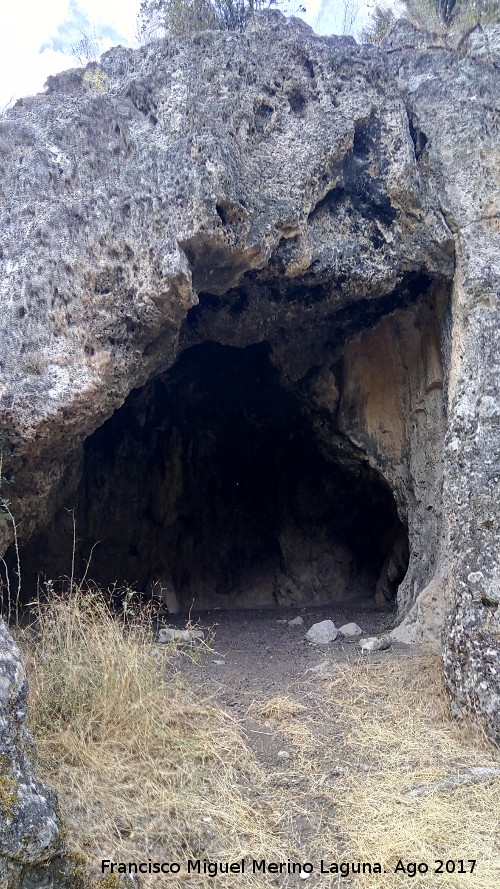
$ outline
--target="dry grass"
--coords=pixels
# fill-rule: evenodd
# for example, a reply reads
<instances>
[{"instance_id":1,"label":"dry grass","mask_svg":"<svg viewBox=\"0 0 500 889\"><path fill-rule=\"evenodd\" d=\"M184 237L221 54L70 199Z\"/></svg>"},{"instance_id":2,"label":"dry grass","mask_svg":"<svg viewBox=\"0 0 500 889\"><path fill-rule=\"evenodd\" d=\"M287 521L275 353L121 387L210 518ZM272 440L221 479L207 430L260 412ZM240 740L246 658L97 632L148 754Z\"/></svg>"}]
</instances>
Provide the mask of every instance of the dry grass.
<instances>
[{"instance_id":1,"label":"dry grass","mask_svg":"<svg viewBox=\"0 0 500 889\"><path fill-rule=\"evenodd\" d=\"M40 611L37 626L19 640L24 650L30 685L31 729L37 740L40 758L39 773L58 793L69 850L88 862L90 888L103 858L118 861L180 861L205 857L215 860L238 860L245 856L278 860L290 855L290 840L279 825L286 821L283 805L276 801L267 777L246 745L242 731L235 719L185 686L169 669L175 648L153 645L146 623L133 621L126 626L117 620L100 594L85 595L76 586L69 600L56 597ZM188 882L185 873L182 878L155 876L142 878L143 887L175 887ZM212 885L210 876L194 876L197 887ZM241 886L241 877L225 877L226 886ZM250 877L248 885L258 886L260 877Z\"/></svg>"},{"instance_id":2,"label":"dry grass","mask_svg":"<svg viewBox=\"0 0 500 889\"><path fill-rule=\"evenodd\" d=\"M294 717L302 717L306 709L304 705L287 697L282 697L278 696L267 700L263 702L253 702L249 708L248 714L271 724L282 725Z\"/></svg>"},{"instance_id":3,"label":"dry grass","mask_svg":"<svg viewBox=\"0 0 500 889\"><path fill-rule=\"evenodd\" d=\"M408 885L409 877L392 873L398 860L427 862L433 870L435 859L478 859L474 874L416 875L409 884L420 889L496 889L500 883L498 824L499 779L445 790L433 789L416 799L410 795L414 789L477 766L498 766L498 757L482 738L465 734L449 718L438 660L430 657L343 666L330 681L306 680L294 691L253 703L247 715L262 728L263 737L274 731L289 741L290 759L275 761L254 753L238 721L173 673L173 648L153 646L146 624L132 621L126 628L112 615L99 594L88 600L76 588L69 603L57 598L41 612L37 634L24 642L30 676L32 727L39 745L41 773L58 791L69 847L88 861L88 889L92 888L102 857L116 861L180 861L183 867L179 876L145 876L140 884L145 889L194 885L200 889L224 883L230 889L273 885L273 876L249 873L212 878L208 875L186 876L187 858L234 862L242 858L315 863L315 883L320 861L381 861L388 874L341 877L335 874L318 877L320 886L393 889ZM298 876L278 876L279 886L298 886Z\"/></svg>"},{"instance_id":4,"label":"dry grass","mask_svg":"<svg viewBox=\"0 0 500 889\"><path fill-rule=\"evenodd\" d=\"M342 740L340 753L347 766L339 790L339 814L348 831L352 857L356 860L381 861L388 872L383 879L384 889L402 886L408 878L393 871L399 860L429 863L429 874L414 876L411 885L428 889L438 885L444 889L491 889L500 885L500 848L498 800L500 792L500 777L479 784L467 783L455 788L441 789L433 785L452 776L466 775L477 766L499 768L499 758L483 738L451 721L438 657L422 657L404 661L356 665L340 675L325 688L325 705L336 709ZM433 874L434 862L438 860L478 859L473 874ZM380 885L380 878L364 875L358 883L367 889ZM411 796L413 790L430 785L420 797Z\"/></svg>"},{"instance_id":5,"label":"dry grass","mask_svg":"<svg viewBox=\"0 0 500 889\"><path fill-rule=\"evenodd\" d=\"M248 709L247 715L254 719L258 719L266 725L279 729L284 738L302 753L315 749L317 745L312 733L312 721L304 705L288 697L278 696L262 702L253 702Z\"/></svg>"}]
</instances>

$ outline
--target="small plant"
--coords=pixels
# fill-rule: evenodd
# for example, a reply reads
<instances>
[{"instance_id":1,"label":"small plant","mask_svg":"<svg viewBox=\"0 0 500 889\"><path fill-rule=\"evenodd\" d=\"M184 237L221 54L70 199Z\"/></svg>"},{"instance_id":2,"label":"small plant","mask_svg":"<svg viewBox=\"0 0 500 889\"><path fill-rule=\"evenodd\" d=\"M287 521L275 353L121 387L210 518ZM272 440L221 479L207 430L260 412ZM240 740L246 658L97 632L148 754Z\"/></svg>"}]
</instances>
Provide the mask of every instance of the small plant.
<instances>
[{"instance_id":1,"label":"small plant","mask_svg":"<svg viewBox=\"0 0 500 889\"><path fill-rule=\"evenodd\" d=\"M227 0L142 0L138 18L139 32L141 36L147 38L162 27L176 35L185 35L201 31L210 30L243 31L247 23L256 12L273 7L281 9L284 14L292 15L307 11L299 0Z\"/></svg>"},{"instance_id":2,"label":"small plant","mask_svg":"<svg viewBox=\"0 0 500 889\"><path fill-rule=\"evenodd\" d=\"M102 50L101 51L102 38L98 36L95 30L91 30L79 27L79 39L75 42L71 48L71 54L78 62L82 66L92 62L96 62L99 60Z\"/></svg>"},{"instance_id":3,"label":"small plant","mask_svg":"<svg viewBox=\"0 0 500 889\"><path fill-rule=\"evenodd\" d=\"M12 819L15 817L18 804L17 789L17 783L13 780L0 775L0 814L7 819Z\"/></svg>"},{"instance_id":4,"label":"small plant","mask_svg":"<svg viewBox=\"0 0 500 889\"><path fill-rule=\"evenodd\" d=\"M105 71L100 68L97 65L85 71L83 78L83 82L87 89L91 90L100 94L106 93L108 89L108 77Z\"/></svg>"},{"instance_id":5,"label":"small plant","mask_svg":"<svg viewBox=\"0 0 500 889\"><path fill-rule=\"evenodd\" d=\"M0 119L5 116L6 112L13 106L14 102L14 97L11 97L8 102L7 102L2 106L0 106Z\"/></svg>"},{"instance_id":6,"label":"small plant","mask_svg":"<svg viewBox=\"0 0 500 889\"><path fill-rule=\"evenodd\" d=\"M388 33L396 21L396 17L391 6L376 5L372 11L371 18L369 25L362 30L360 35L362 42L378 45Z\"/></svg>"},{"instance_id":7,"label":"small plant","mask_svg":"<svg viewBox=\"0 0 500 889\"><path fill-rule=\"evenodd\" d=\"M39 651L46 666L37 679L45 685L35 717L40 728L47 729L56 725L62 730L67 726L78 727L82 735L105 736L128 718L128 706L135 693L130 686L140 682L144 691L156 680L153 660L148 654L151 632L147 616L137 617L128 612L126 624L121 623L114 611L112 599L92 584L80 586L71 578L68 589L57 592L52 581L45 585L44 603L39 600L31 604Z\"/></svg>"},{"instance_id":8,"label":"small plant","mask_svg":"<svg viewBox=\"0 0 500 889\"><path fill-rule=\"evenodd\" d=\"M395 6L387 0L382 0L373 7L368 25L361 33L361 38L364 42L379 43L386 35L399 16L409 19L417 28L423 29L443 37L452 30L469 29L483 24L500 22L500 8L498 0L403 0Z\"/></svg>"},{"instance_id":9,"label":"small plant","mask_svg":"<svg viewBox=\"0 0 500 889\"><path fill-rule=\"evenodd\" d=\"M17 525L10 508L10 501L3 496L4 485L13 483L13 477L6 477L3 473L3 464L4 454L2 437L0 432L0 521L4 521L12 527L16 566L17 582L13 591L8 567L4 558L0 559L4 569L4 578L0 580L0 607L6 612L7 624L12 624L14 618L15 625L19 624L21 584L21 572Z\"/></svg>"}]
</instances>

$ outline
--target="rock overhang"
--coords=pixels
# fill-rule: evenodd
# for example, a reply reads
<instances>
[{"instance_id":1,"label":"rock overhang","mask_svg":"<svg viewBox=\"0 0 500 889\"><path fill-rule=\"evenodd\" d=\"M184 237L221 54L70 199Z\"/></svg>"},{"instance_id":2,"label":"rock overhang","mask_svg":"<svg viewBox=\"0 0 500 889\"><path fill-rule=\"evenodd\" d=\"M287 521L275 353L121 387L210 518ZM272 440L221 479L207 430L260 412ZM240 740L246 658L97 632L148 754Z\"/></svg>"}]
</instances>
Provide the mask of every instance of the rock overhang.
<instances>
[{"instance_id":1,"label":"rock overhang","mask_svg":"<svg viewBox=\"0 0 500 889\"><path fill-rule=\"evenodd\" d=\"M273 339L273 329L294 328L296 343L279 334L273 348L289 374L298 378L331 357L335 328L356 330L351 305L359 302L358 329L417 293L428 288L431 277L450 278L453 266L449 234L430 204L416 166L405 107L382 56L342 39L318 39L293 22L271 17L277 53L260 65L270 35L265 28L244 35L204 34L183 42L171 38L137 53L112 50L99 66L51 78L45 104L45 138L37 141L36 174L44 146L48 187L42 202L59 224L37 228L37 277L27 287L34 304L18 308L18 322L39 324L31 342L24 339L27 416L43 430L55 460L50 460L55 502L79 474L78 444L130 391L153 374L168 367L204 314L188 308L229 292L243 280L245 300L253 304L242 322L232 306L231 341L241 345ZM49 282L52 330L36 309L45 301L36 284ZM46 482L37 503L38 523L43 516L48 491ZM228 343L228 333L212 321L210 335ZM35 141L23 128L19 140L24 150ZM317 335L319 325L327 331L324 344ZM60 256L54 272L55 236ZM24 380L14 379L17 399ZM78 263L71 255L80 239ZM63 437L48 430L64 426ZM45 252L52 274L42 267ZM227 328L222 306L215 309ZM72 288L80 289L80 299L72 299ZM72 238L60 239L67 225ZM65 281L54 282L63 267ZM23 529L30 535L34 517ZM268 303L255 295L267 291Z\"/></svg>"},{"instance_id":2,"label":"rock overhang","mask_svg":"<svg viewBox=\"0 0 500 889\"><path fill-rule=\"evenodd\" d=\"M464 301L495 289L495 263L489 264L495 213L484 194L493 180L491 130L479 128L477 150L459 151L457 121L466 117L469 136L477 122L478 100L486 120L495 73L487 58L462 58L403 27L389 40L385 52L338 38L318 38L298 22L270 14L244 34L203 33L184 40L169 38L136 51L113 49L96 65L50 78L47 96L23 100L0 121L3 321L0 402L5 474L16 481L9 490L20 533L26 539L52 515L80 475L82 442L120 406L130 391L173 365L194 334L187 318L207 319L210 303L223 311L235 290L248 305L255 299L253 324L269 330L261 292L275 288L266 309L282 303L280 324L305 328L310 340L301 366L276 342L276 362L298 381L310 370L320 305L329 307L321 324L346 326L352 337L344 360L355 372L345 393L345 429L384 469L401 500L410 484L418 502L413 518L415 540L425 512L437 512L421 540L435 538L430 561L426 545L415 546L415 558L429 564L404 599L409 606L438 567L449 589L456 550L447 542L448 526L458 524L453 512L454 465L445 463L445 494L442 500L440 466L446 409L449 431L453 426L453 394L464 390L460 352L467 337L462 324ZM378 367L368 420L351 426L359 393L366 395L366 374L355 370L382 348L393 376L403 373L392 349L396 337L404 335L421 373L408 373L401 402L415 413L416 432L403 469L377 449L376 414L383 410L390 377ZM423 307L410 318L404 293L412 280L432 298L435 324ZM459 250L451 313L445 314L446 294ZM480 214L471 213L471 188L476 180ZM480 97L465 107L460 91L474 93ZM333 349L331 343L314 366L323 367ZM1 523L4 542L13 535L10 523ZM480 156L477 175L469 162Z\"/></svg>"}]
</instances>

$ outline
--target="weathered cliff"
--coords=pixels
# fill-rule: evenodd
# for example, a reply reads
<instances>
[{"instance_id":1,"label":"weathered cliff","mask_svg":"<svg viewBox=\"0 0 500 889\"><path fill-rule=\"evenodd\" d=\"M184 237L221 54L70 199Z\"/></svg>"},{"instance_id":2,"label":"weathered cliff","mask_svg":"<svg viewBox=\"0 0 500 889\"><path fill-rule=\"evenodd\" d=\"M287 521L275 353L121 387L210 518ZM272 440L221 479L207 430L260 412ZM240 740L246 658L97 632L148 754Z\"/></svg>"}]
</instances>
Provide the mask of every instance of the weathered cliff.
<instances>
[{"instance_id":1,"label":"weathered cliff","mask_svg":"<svg viewBox=\"0 0 500 889\"><path fill-rule=\"evenodd\" d=\"M49 78L47 94L22 100L0 121L1 319L0 344L0 427L2 435L2 497L8 497L30 583L38 570L68 569L63 541L69 508L77 515L82 567L94 542L101 541L93 564L102 582L125 579L146 588L159 579L183 603L239 605L331 601L356 594L367 584L382 603L397 591L400 639L443 641L446 675L456 713L472 713L498 736L500 715L498 668L500 613L498 515L499 431L498 300L500 223L498 201L498 34L495 28L472 34L459 50L440 45L401 22L380 50L337 37L316 37L303 23L268 12L241 34L205 32L186 39L168 38L135 51L116 48L97 65ZM13 521L3 512L0 535L4 552L13 539Z\"/></svg>"},{"instance_id":2,"label":"weathered cliff","mask_svg":"<svg viewBox=\"0 0 500 889\"><path fill-rule=\"evenodd\" d=\"M33 773L30 760L34 745L25 726L27 703L27 684L19 650L10 637L4 622L0 618L0 885L7 888L25 886L24 877L43 874L45 862L57 857L60 850L60 823L56 813L54 794L37 780Z\"/></svg>"}]
</instances>

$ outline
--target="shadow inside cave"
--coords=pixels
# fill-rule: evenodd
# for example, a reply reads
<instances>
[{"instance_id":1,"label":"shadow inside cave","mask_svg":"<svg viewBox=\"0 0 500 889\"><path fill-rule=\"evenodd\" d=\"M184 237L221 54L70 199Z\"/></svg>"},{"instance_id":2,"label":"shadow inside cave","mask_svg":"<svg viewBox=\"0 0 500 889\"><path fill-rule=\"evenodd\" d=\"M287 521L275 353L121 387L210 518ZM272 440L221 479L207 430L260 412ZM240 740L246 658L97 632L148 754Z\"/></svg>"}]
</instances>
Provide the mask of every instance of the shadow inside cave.
<instances>
[{"instance_id":1,"label":"shadow inside cave","mask_svg":"<svg viewBox=\"0 0 500 889\"><path fill-rule=\"evenodd\" d=\"M76 529L74 556L75 579L87 576L102 587L131 586L147 596L161 592L170 611L322 605L373 596L377 581L398 540L408 540L388 484L361 454L341 440L326 453L298 384L287 383L272 362L266 342L241 348L206 342L186 349L172 368L131 393L123 404L84 444L83 470L78 490L45 528L27 543L21 552L24 586L31 598L41 580L70 574L73 557L73 515ZM393 578L393 594L402 576Z\"/></svg>"}]
</instances>

